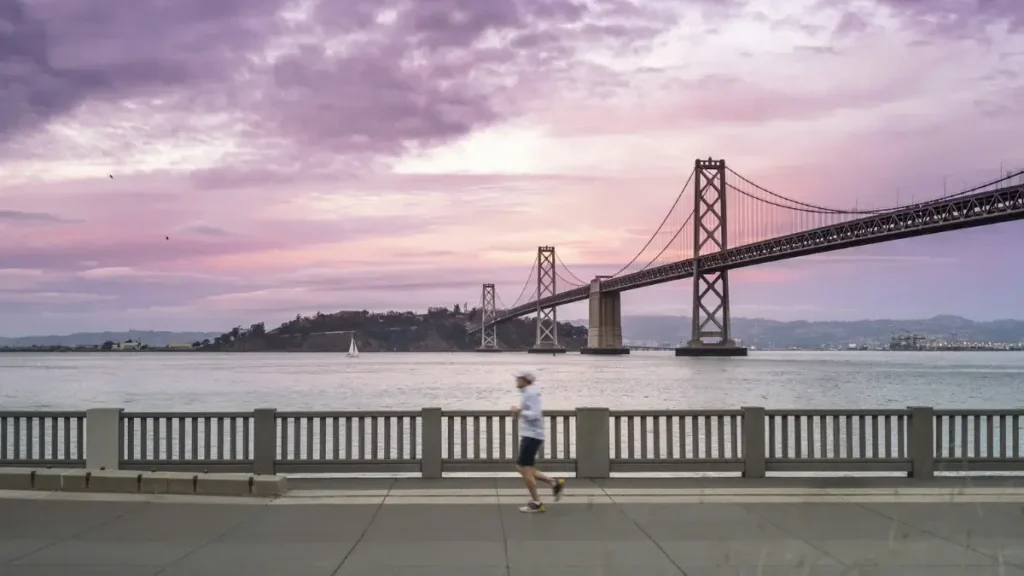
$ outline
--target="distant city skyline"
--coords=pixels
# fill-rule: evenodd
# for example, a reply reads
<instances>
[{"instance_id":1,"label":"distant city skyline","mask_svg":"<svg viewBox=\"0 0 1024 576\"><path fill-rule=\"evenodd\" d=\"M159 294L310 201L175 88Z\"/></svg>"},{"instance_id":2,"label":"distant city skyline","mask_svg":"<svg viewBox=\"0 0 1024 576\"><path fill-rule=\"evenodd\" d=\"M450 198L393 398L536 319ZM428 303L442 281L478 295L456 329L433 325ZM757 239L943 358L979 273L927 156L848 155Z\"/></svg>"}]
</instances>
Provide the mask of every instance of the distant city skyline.
<instances>
[{"instance_id":1,"label":"distant city skyline","mask_svg":"<svg viewBox=\"0 0 1024 576\"><path fill-rule=\"evenodd\" d=\"M696 157L718 157L757 182L794 198L835 207L877 207L930 199L1024 168L1024 144L1016 127L1024 111L1024 3L909 3L903 0L760 0L625 1L518 0L506 2L358 0L296 4L282 0L47 2L15 0L0 7L8 56L0 55L0 322L0 336L138 329L214 331L261 321L273 326L298 314L345 309L414 310L478 301L481 282L493 282L508 305L518 296L538 244L555 245L561 258L582 278L615 271L640 249L679 191ZM951 313L977 320L1024 318L1022 224L1011 223L736 270L732 277L732 314L783 320L917 318ZM623 314L690 314L688 281L623 294ZM586 317L584 304L559 309L562 320Z\"/></svg>"}]
</instances>

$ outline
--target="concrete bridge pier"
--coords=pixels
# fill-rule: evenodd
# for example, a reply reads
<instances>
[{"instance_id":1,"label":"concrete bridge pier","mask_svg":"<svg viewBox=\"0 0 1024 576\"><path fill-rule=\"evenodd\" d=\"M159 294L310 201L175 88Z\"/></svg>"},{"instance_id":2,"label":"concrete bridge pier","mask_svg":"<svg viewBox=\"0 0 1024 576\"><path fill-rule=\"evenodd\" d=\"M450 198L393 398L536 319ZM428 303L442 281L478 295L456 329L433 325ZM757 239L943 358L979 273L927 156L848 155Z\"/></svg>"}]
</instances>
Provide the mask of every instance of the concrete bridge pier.
<instances>
[{"instance_id":1,"label":"concrete bridge pier","mask_svg":"<svg viewBox=\"0 0 1024 576\"><path fill-rule=\"evenodd\" d=\"M621 297L619 292L608 292L603 294L600 290L601 278L595 278L590 284L589 307L589 322L587 346L581 349L581 354L602 355L622 355L631 353L628 347L623 347L621 323Z\"/></svg>"}]
</instances>

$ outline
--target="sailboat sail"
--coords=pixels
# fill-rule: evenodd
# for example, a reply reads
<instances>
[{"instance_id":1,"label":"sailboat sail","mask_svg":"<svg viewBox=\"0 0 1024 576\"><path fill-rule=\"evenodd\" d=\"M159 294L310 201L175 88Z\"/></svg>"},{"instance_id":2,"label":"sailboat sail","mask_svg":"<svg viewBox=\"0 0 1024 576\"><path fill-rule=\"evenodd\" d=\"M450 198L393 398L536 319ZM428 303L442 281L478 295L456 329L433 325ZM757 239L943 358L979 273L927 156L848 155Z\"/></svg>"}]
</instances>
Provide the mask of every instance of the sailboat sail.
<instances>
[{"instance_id":1,"label":"sailboat sail","mask_svg":"<svg viewBox=\"0 0 1024 576\"><path fill-rule=\"evenodd\" d=\"M349 350L347 354L348 357L359 357L359 352L356 344L354 332L351 338Z\"/></svg>"}]
</instances>

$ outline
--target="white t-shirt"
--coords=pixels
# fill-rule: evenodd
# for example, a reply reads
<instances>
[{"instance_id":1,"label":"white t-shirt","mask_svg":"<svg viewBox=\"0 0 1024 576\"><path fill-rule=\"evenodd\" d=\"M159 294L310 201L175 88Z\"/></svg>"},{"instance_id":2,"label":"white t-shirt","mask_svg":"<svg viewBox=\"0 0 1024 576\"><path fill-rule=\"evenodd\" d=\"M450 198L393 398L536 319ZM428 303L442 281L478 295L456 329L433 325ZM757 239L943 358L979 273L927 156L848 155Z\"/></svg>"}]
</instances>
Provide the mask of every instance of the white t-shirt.
<instances>
[{"instance_id":1,"label":"white t-shirt","mask_svg":"<svg viewBox=\"0 0 1024 576\"><path fill-rule=\"evenodd\" d=\"M543 414L542 410L541 393L539 387L535 383L522 388L521 410L519 414L519 432L521 437L532 438L542 440L544 439Z\"/></svg>"}]
</instances>

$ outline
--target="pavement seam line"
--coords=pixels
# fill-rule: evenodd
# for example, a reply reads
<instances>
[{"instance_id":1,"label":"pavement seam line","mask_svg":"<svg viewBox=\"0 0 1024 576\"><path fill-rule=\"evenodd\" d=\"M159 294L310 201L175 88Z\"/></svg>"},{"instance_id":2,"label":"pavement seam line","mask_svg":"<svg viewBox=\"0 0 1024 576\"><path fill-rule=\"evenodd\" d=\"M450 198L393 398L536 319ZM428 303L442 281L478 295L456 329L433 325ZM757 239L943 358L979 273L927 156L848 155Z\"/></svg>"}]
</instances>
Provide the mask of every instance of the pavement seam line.
<instances>
[{"instance_id":1,"label":"pavement seam line","mask_svg":"<svg viewBox=\"0 0 1024 576\"><path fill-rule=\"evenodd\" d=\"M922 527L914 525L894 517L890 516L863 503L851 502L859 507L877 515L897 523L920 531L923 533L956 546L996 561L998 566L1011 566L1016 568L1024 565L1010 563L1005 561L998 555L993 555L980 550L974 549L969 546L935 533ZM967 568L966 565L961 568Z\"/></svg>"},{"instance_id":2,"label":"pavement seam line","mask_svg":"<svg viewBox=\"0 0 1024 576\"><path fill-rule=\"evenodd\" d=\"M494 489L499 520L502 533L506 564L505 573L511 575L511 568L508 550L508 539L503 516L501 496L498 493L497 481L495 482Z\"/></svg>"},{"instance_id":3,"label":"pavement seam line","mask_svg":"<svg viewBox=\"0 0 1024 576\"><path fill-rule=\"evenodd\" d=\"M839 566L847 568L847 570L843 570L842 574L847 574L852 566L846 564L836 557L814 544L814 543L799 536L759 514L747 508L748 504L735 504L745 510L749 514L758 518L767 524L788 535L797 540L802 542L814 550L836 562ZM763 505L774 505L772 504L760 504Z\"/></svg>"},{"instance_id":4,"label":"pavement seam line","mask_svg":"<svg viewBox=\"0 0 1024 576\"><path fill-rule=\"evenodd\" d=\"M612 502L619 512L631 522L666 558L679 572L683 576L689 576L687 572L671 557L658 541L651 536L633 517L629 515L621 505L612 496L608 494L606 490L603 486L598 486L601 490Z\"/></svg>"},{"instance_id":5,"label":"pavement seam line","mask_svg":"<svg viewBox=\"0 0 1024 576\"><path fill-rule=\"evenodd\" d=\"M191 550L185 554L162 567L154 573L154 576L158 576L174 565L183 561L195 554L205 549L211 545L219 541L225 536L233 530L246 522L245 517L227 527L224 531L195 549ZM268 505L264 504L259 507ZM151 505L156 503L149 503Z\"/></svg>"},{"instance_id":6,"label":"pavement seam line","mask_svg":"<svg viewBox=\"0 0 1024 576\"><path fill-rule=\"evenodd\" d=\"M75 533L63 539L59 539L52 543L9 559L5 563L12 564L21 559L32 554L45 550L72 540L92 530L101 528L110 524L125 516L125 513L120 513L108 520L89 527Z\"/></svg>"},{"instance_id":7,"label":"pavement seam line","mask_svg":"<svg viewBox=\"0 0 1024 576\"><path fill-rule=\"evenodd\" d=\"M331 576L336 576L342 568L348 559L356 549L372 526L392 491L396 482L392 480L388 487L385 495L378 504L365 528L363 530L350 549L343 557L335 569L331 572Z\"/></svg>"}]
</instances>

